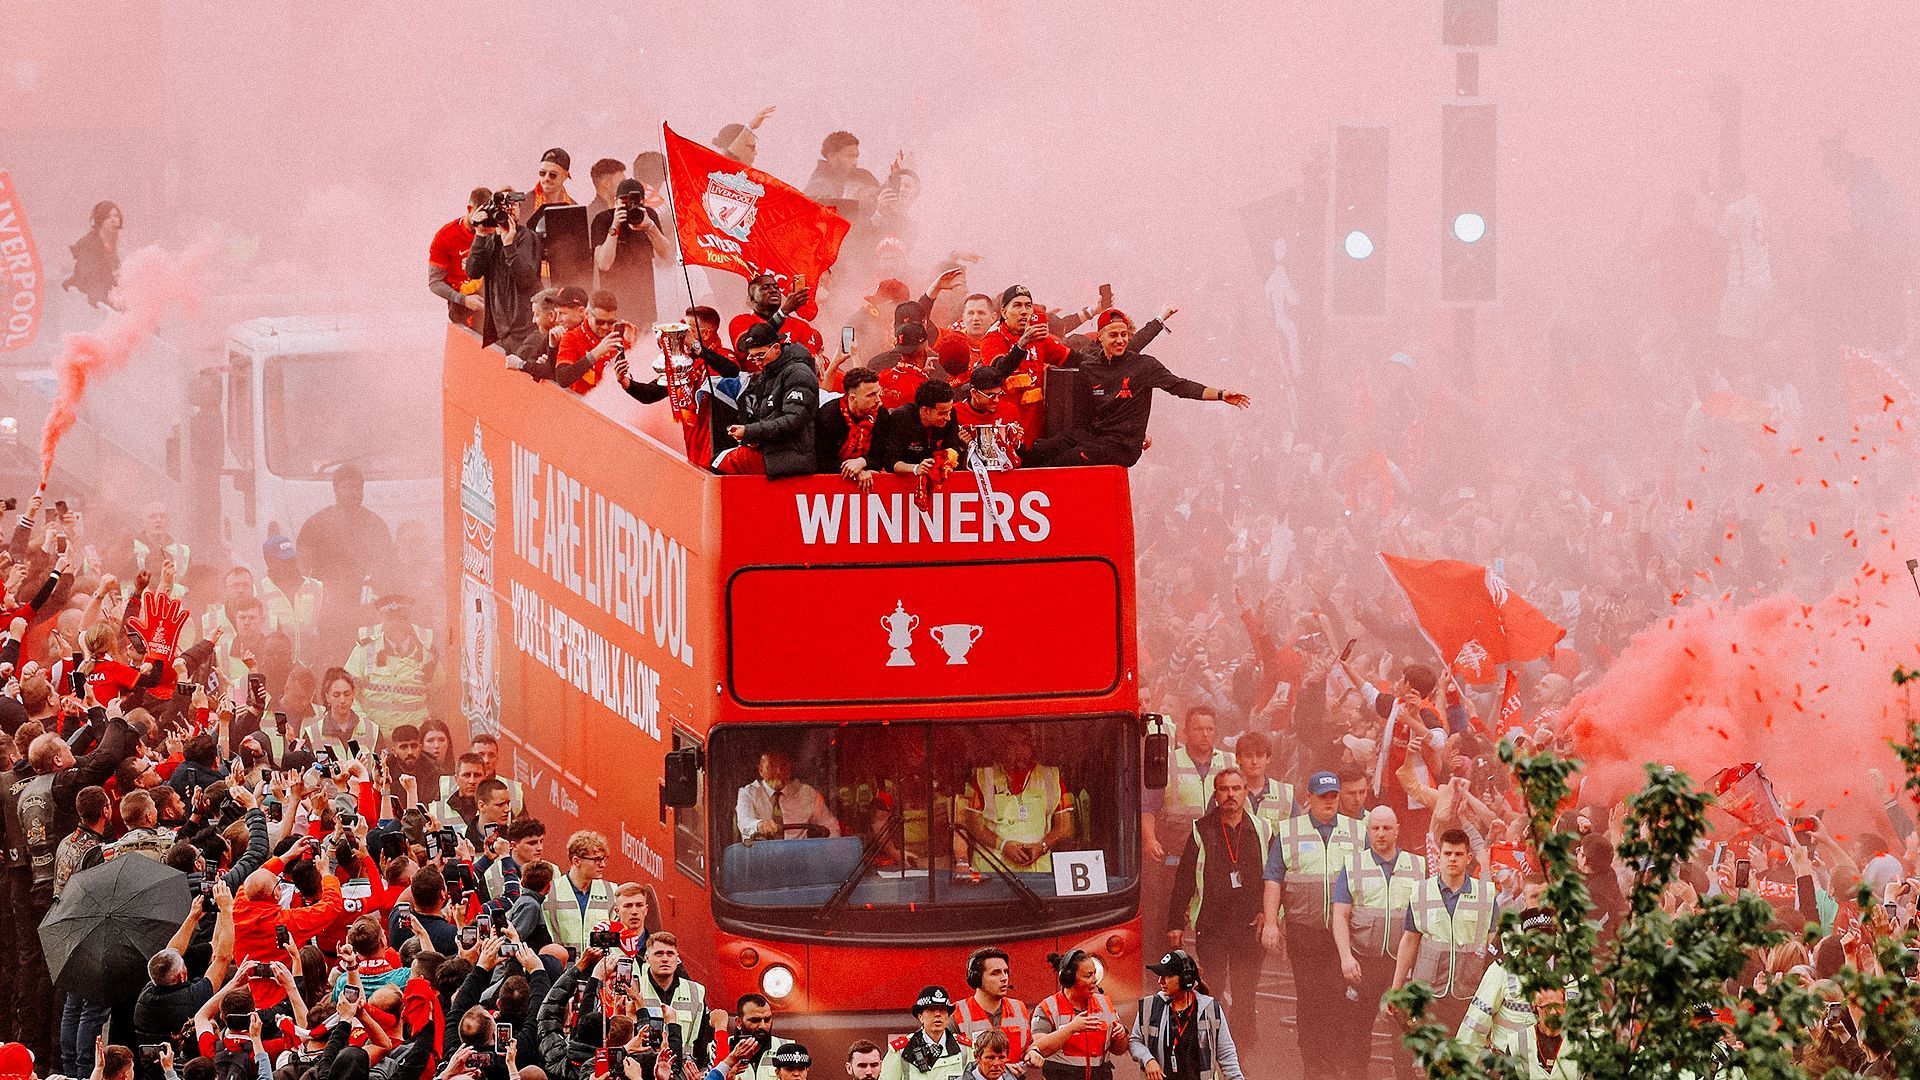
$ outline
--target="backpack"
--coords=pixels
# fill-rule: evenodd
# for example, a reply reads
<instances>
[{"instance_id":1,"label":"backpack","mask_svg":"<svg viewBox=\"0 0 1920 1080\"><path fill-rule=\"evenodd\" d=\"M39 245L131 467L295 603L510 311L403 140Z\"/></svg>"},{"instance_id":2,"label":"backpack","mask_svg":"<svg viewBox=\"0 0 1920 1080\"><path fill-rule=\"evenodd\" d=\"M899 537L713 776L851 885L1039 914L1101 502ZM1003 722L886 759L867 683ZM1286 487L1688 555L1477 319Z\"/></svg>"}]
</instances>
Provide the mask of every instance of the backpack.
<instances>
[{"instance_id":1,"label":"backpack","mask_svg":"<svg viewBox=\"0 0 1920 1080\"><path fill-rule=\"evenodd\" d=\"M427 1051L421 1040L416 1039L407 1041L386 1054L370 1071L370 1080L418 1080L427 1063ZM227 1080L223 1076L218 1080Z\"/></svg>"}]
</instances>

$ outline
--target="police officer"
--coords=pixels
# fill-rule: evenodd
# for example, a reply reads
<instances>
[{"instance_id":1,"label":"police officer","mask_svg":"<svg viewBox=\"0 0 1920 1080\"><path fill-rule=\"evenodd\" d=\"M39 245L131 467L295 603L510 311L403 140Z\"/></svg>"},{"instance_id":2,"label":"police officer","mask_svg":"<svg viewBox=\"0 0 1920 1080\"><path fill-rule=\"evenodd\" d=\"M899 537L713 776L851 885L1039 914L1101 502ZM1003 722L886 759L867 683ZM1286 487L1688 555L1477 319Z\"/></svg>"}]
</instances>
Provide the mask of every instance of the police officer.
<instances>
[{"instance_id":1,"label":"police officer","mask_svg":"<svg viewBox=\"0 0 1920 1080\"><path fill-rule=\"evenodd\" d=\"M1392 983L1395 955L1414 896L1426 874L1426 860L1398 848L1399 824L1395 810L1384 805L1373 808L1367 816L1368 843L1340 873L1335 886L1333 933L1344 979L1359 994L1350 1011L1348 1037L1340 1043L1350 1053L1341 1072L1358 1080L1365 1080L1370 1065L1373 1029L1384 993ZM1396 1071L1400 1071L1400 1058L1404 1053L1395 1042Z\"/></svg>"},{"instance_id":2,"label":"police officer","mask_svg":"<svg viewBox=\"0 0 1920 1080\"><path fill-rule=\"evenodd\" d=\"M557 875L542 906L548 931L554 942L578 951L588 948L590 928L613 919L613 896L611 886L604 876L610 848L605 837L596 832L581 829L568 839L567 850L570 865L566 873ZM677 944L674 951L677 964Z\"/></svg>"},{"instance_id":3,"label":"police officer","mask_svg":"<svg viewBox=\"0 0 1920 1080\"><path fill-rule=\"evenodd\" d=\"M1310 1070L1334 1059L1324 1051L1325 1042L1338 1030L1344 983L1332 931L1334 885L1340 872L1365 843L1354 821L1338 815L1340 780L1334 772L1320 771L1308 778L1308 811L1288 819L1276 835L1267 853L1261 938L1268 950L1280 949L1291 963L1297 1002L1296 1035L1301 1061ZM1282 935L1282 896L1285 900Z\"/></svg>"},{"instance_id":4,"label":"police officer","mask_svg":"<svg viewBox=\"0 0 1920 1080\"><path fill-rule=\"evenodd\" d=\"M1490 949L1500 909L1491 882L1466 876L1473 857L1466 832L1451 828L1439 835L1437 872L1423 879L1407 917L1398 950L1393 985L1396 989L1412 977L1428 983L1436 996L1431 1008L1436 1021L1451 1026L1460 1023L1490 961Z\"/></svg>"},{"instance_id":5,"label":"police officer","mask_svg":"<svg viewBox=\"0 0 1920 1080\"><path fill-rule=\"evenodd\" d=\"M395 590L376 598L375 605L383 616L377 625L360 628L356 645L345 667L361 684L361 705L384 737L402 724L423 725L429 718L429 694L440 684L440 669L431 630L410 622L414 598Z\"/></svg>"},{"instance_id":6,"label":"police officer","mask_svg":"<svg viewBox=\"0 0 1920 1080\"><path fill-rule=\"evenodd\" d=\"M951 1000L943 986L926 986L919 994L911 1010L920 1027L913 1034L893 1038L881 1067L880 1080L957 1080L968 1071L971 1041L949 1029L953 1008Z\"/></svg>"},{"instance_id":7,"label":"police officer","mask_svg":"<svg viewBox=\"0 0 1920 1080\"><path fill-rule=\"evenodd\" d=\"M1238 767L1228 766L1213 774L1213 809L1195 822L1183 851L1170 900L1172 912L1167 928L1170 948L1179 949L1183 929L1192 926L1206 967L1216 973L1216 984L1228 992L1233 1027L1245 1047L1258 1042L1257 992L1264 952L1260 942L1263 867L1271 837L1265 820L1245 812L1245 777Z\"/></svg>"},{"instance_id":8,"label":"police officer","mask_svg":"<svg viewBox=\"0 0 1920 1080\"><path fill-rule=\"evenodd\" d=\"M1465 1046L1498 1050L1516 1056L1539 1078L1568 1076L1572 1061L1559 1062L1560 1025L1567 997L1577 992L1571 980L1563 991L1547 991L1531 996L1522 987L1519 974L1502 963L1492 963L1479 980L1455 1039ZM1556 925L1553 915L1541 909L1530 909L1521 915L1520 926L1525 931L1552 932Z\"/></svg>"},{"instance_id":9,"label":"police officer","mask_svg":"<svg viewBox=\"0 0 1920 1080\"><path fill-rule=\"evenodd\" d=\"M1163 898L1169 896L1175 867L1193 824L1207 809L1213 774L1230 764L1228 755L1215 745L1216 719L1212 707L1198 704L1188 709L1179 729L1181 744L1169 756L1168 785L1164 791L1145 790L1142 805L1143 897L1142 924L1151 927L1166 925L1168 914Z\"/></svg>"},{"instance_id":10,"label":"police officer","mask_svg":"<svg viewBox=\"0 0 1920 1080\"><path fill-rule=\"evenodd\" d=\"M811 1062L810 1054L804 1045L788 1040L780 1040L778 1048L769 1056L775 1080L807 1080Z\"/></svg>"}]
</instances>

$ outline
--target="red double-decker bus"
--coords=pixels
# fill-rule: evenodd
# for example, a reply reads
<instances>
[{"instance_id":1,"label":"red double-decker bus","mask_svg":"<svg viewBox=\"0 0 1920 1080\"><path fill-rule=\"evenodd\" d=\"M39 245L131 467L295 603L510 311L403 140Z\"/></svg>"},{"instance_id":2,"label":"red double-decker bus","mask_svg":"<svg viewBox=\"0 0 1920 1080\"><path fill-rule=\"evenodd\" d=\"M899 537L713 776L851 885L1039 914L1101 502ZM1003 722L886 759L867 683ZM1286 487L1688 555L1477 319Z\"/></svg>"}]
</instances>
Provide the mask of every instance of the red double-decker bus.
<instances>
[{"instance_id":1,"label":"red double-decker bus","mask_svg":"<svg viewBox=\"0 0 1920 1080\"><path fill-rule=\"evenodd\" d=\"M811 1034L818 1054L871 1030L906 1030L905 1011L922 985L936 981L960 995L967 953L986 943L1010 952L1019 994L1037 1000L1057 986L1044 956L1081 947L1105 962L1109 991L1122 998L1138 993L1141 735L1136 676L1132 518L1126 472L1111 467L993 474L990 490L958 474L921 510L905 478L883 477L869 494L838 478L719 477L688 464L667 411L616 400L611 417L551 384L533 384L462 329L448 331L444 416L449 564L462 567L451 601L463 711L474 731L496 730L531 813L549 825L550 847L575 827L604 832L614 848L609 877L651 883L692 972L720 1006L751 990L775 1000L783 1032ZM1072 825L1050 854L1019 870L979 848L996 846L968 807L993 765L1028 755L1061 798ZM761 837L749 806L763 755L821 794L825 813Z\"/></svg>"}]
</instances>

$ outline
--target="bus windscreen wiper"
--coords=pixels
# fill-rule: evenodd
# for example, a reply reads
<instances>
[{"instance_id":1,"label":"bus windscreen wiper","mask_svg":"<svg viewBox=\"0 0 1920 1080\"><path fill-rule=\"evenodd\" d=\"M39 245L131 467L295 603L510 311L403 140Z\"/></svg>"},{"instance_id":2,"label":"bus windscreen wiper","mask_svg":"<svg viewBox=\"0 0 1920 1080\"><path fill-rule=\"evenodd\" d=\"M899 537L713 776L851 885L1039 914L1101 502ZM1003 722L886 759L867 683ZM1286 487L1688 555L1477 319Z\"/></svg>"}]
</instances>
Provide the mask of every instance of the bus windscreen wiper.
<instances>
[{"instance_id":1,"label":"bus windscreen wiper","mask_svg":"<svg viewBox=\"0 0 1920 1080\"><path fill-rule=\"evenodd\" d=\"M1047 912L1044 900L1014 872L1009 868L996 851L989 846L981 844L965 825L956 821L953 825L973 851L976 857L985 856L988 868L1009 885L1025 906L1038 915L1043 915Z\"/></svg>"},{"instance_id":2,"label":"bus windscreen wiper","mask_svg":"<svg viewBox=\"0 0 1920 1080\"><path fill-rule=\"evenodd\" d=\"M817 913L816 921L823 924L833 921L844 908L861 880L876 864L902 827L903 815L893 814L886 826L864 853L861 860L849 875L841 882L827 902Z\"/></svg>"}]
</instances>

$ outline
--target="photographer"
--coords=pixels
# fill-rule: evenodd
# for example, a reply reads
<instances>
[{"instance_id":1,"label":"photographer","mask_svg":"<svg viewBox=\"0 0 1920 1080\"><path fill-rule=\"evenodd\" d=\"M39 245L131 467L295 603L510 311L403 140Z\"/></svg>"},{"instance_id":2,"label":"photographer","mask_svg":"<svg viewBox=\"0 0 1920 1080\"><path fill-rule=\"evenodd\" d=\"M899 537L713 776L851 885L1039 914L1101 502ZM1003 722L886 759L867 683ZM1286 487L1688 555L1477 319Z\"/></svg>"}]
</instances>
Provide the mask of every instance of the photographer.
<instances>
[{"instance_id":1,"label":"photographer","mask_svg":"<svg viewBox=\"0 0 1920 1080\"><path fill-rule=\"evenodd\" d=\"M555 381L575 393L584 395L600 382L607 361L617 354L633 347L637 339L637 328L619 317L619 297L603 288L589 298L586 321L570 330L561 339L555 361Z\"/></svg>"},{"instance_id":2,"label":"photographer","mask_svg":"<svg viewBox=\"0 0 1920 1080\"><path fill-rule=\"evenodd\" d=\"M477 187L470 193L466 214L443 225L435 234L429 248L428 284L431 292L447 301L450 322L471 326L484 310L484 302L475 290L479 284L471 279L465 269L465 261L476 236L474 220L478 211L492 200L493 192L485 187Z\"/></svg>"},{"instance_id":3,"label":"photographer","mask_svg":"<svg viewBox=\"0 0 1920 1080\"><path fill-rule=\"evenodd\" d=\"M508 189L496 193L470 217L477 234L462 266L468 278L482 278L482 344L497 345L508 355L525 357L537 353L540 342L530 299L540 286L541 253L538 237L518 222L518 209L526 196Z\"/></svg>"},{"instance_id":4,"label":"photographer","mask_svg":"<svg viewBox=\"0 0 1920 1080\"><path fill-rule=\"evenodd\" d=\"M643 329L650 328L657 318L653 264L666 261L670 247L654 211L645 205L645 187L639 180L627 179L618 183L612 208L596 214L590 225L590 239L601 288L618 296L620 307L631 321Z\"/></svg>"}]
</instances>

